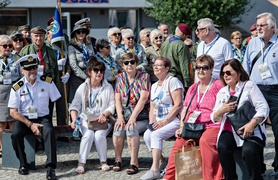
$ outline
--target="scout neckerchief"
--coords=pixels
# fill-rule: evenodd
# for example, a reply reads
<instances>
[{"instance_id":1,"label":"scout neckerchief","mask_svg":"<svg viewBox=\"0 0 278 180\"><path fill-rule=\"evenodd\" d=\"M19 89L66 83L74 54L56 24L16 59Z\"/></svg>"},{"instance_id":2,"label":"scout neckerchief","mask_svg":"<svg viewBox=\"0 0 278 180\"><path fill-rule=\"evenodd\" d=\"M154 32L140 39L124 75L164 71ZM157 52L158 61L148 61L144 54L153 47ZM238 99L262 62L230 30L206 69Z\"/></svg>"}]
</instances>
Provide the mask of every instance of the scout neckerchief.
<instances>
[{"instance_id":1,"label":"scout neckerchief","mask_svg":"<svg viewBox=\"0 0 278 180\"><path fill-rule=\"evenodd\" d=\"M242 62L244 58L245 50L246 52L246 47L242 45L241 44L241 48L240 49L235 47L236 46L232 45L232 50L236 56L239 61Z\"/></svg>"},{"instance_id":2,"label":"scout neckerchief","mask_svg":"<svg viewBox=\"0 0 278 180\"><path fill-rule=\"evenodd\" d=\"M133 48L135 52L136 56L138 54L139 50L138 51L138 47L135 43L133 47ZM126 51L125 46L122 46L122 48L125 54L126 52L127 54L127 49ZM132 51L130 50L129 50L130 52Z\"/></svg>"},{"instance_id":3,"label":"scout neckerchief","mask_svg":"<svg viewBox=\"0 0 278 180\"><path fill-rule=\"evenodd\" d=\"M103 56L98 53L96 53L96 56L100 59L111 68L112 72L113 80L115 80L116 76L115 71L115 67L113 58L108 54L109 61L107 61L107 59L103 57Z\"/></svg>"}]
</instances>

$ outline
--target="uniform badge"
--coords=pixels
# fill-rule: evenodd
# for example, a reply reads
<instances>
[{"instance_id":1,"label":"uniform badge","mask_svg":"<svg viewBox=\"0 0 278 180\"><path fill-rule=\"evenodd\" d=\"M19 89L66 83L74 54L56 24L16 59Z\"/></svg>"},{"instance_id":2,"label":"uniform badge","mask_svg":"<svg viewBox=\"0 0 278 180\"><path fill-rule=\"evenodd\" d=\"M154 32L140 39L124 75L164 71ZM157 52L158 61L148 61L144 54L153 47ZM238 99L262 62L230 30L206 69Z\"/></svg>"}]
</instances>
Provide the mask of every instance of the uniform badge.
<instances>
[{"instance_id":1,"label":"uniform badge","mask_svg":"<svg viewBox=\"0 0 278 180\"><path fill-rule=\"evenodd\" d=\"M44 92L44 89L42 87L41 92Z\"/></svg>"},{"instance_id":2,"label":"uniform badge","mask_svg":"<svg viewBox=\"0 0 278 180\"><path fill-rule=\"evenodd\" d=\"M272 57L273 56L274 59L276 57L276 53L273 53Z\"/></svg>"},{"instance_id":3,"label":"uniform badge","mask_svg":"<svg viewBox=\"0 0 278 180\"><path fill-rule=\"evenodd\" d=\"M24 81L19 81L13 85L12 88L15 92L16 91L19 89L21 88L19 87L22 87L24 83L22 82Z\"/></svg>"}]
</instances>

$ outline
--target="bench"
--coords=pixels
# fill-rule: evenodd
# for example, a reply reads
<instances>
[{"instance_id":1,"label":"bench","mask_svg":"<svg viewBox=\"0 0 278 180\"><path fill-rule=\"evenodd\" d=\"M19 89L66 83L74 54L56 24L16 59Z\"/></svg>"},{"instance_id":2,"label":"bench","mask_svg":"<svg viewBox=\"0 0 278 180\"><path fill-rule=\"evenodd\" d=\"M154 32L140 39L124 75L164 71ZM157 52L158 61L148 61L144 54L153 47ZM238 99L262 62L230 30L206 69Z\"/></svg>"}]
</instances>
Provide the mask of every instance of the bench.
<instances>
[{"instance_id":1,"label":"bench","mask_svg":"<svg viewBox=\"0 0 278 180\"><path fill-rule=\"evenodd\" d=\"M2 135L2 143L3 141L2 148L2 168L19 168L19 161L16 156L16 155L12 146L11 135L11 130L7 129L6 129L4 133ZM29 164L29 168L31 169L35 169L35 155L36 139L35 141L36 136L34 135L26 135L24 139L26 157L27 159L27 163ZM66 125L64 126L54 126L54 132L56 137L71 137L72 135L73 129L69 126L71 125Z\"/></svg>"}]
</instances>

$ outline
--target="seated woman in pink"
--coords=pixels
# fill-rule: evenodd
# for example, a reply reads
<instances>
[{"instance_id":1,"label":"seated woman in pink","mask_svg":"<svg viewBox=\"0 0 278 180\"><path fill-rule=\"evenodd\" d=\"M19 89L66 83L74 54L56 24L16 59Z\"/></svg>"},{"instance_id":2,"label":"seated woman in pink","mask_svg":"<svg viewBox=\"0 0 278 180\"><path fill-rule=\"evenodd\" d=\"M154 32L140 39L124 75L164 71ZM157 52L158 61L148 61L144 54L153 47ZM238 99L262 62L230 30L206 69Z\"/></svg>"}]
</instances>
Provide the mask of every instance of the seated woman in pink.
<instances>
[{"instance_id":1,"label":"seated woman in pink","mask_svg":"<svg viewBox=\"0 0 278 180\"><path fill-rule=\"evenodd\" d=\"M198 143L199 143L201 152L202 160L202 174L204 180L219 179L217 180L224 179L221 166L218 157L218 153L216 147L216 142L218 133L220 128L219 124L215 124L211 121L210 116L214 107L217 93L223 86L220 80L212 79L212 73L214 65L214 61L210 56L205 54L197 58L196 67L197 74L199 79L199 82L193 84L188 90L185 98L183 110L181 114L181 118L183 121L186 111L187 107L192 97L193 97L191 105L189 107L187 115L184 121L188 121L188 119L193 117L192 114L200 113L195 120L195 123L205 123L205 130L200 139ZM175 179L175 169L174 154L186 144L187 139L181 138L183 123L181 121L181 127L176 132L176 136L177 138L172 148L169 158L166 172L163 178L165 180L171 180Z\"/></svg>"}]
</instances>

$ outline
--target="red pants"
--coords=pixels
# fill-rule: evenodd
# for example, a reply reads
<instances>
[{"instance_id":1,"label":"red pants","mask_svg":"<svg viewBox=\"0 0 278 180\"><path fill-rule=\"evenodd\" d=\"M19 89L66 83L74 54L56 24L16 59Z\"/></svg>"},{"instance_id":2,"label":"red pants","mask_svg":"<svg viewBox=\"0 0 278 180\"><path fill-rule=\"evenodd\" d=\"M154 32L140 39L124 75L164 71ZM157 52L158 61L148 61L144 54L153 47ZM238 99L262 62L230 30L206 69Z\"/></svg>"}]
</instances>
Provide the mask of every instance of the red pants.
<instances>
[{"instance_id":1,"label":"red pants","mask_svg":"<svg viewBox=\"0 0 278 180\"><path fill-rule=\"evenodd\" d=\"M216 147L216 143L217 137L219 130L219 128L209 128L204 131L204 132L202 136L199 141L202 159L202 170L203 180L217 180L224 179L223 173L222 172L222 168L220 164ZM170 180L175 180L175 169L174 154L185 145L187 140L186 140L182 138L177 138L172 148L168 161L167 170L163 178L163 179Z\"/></svg>"}]
</instances>

